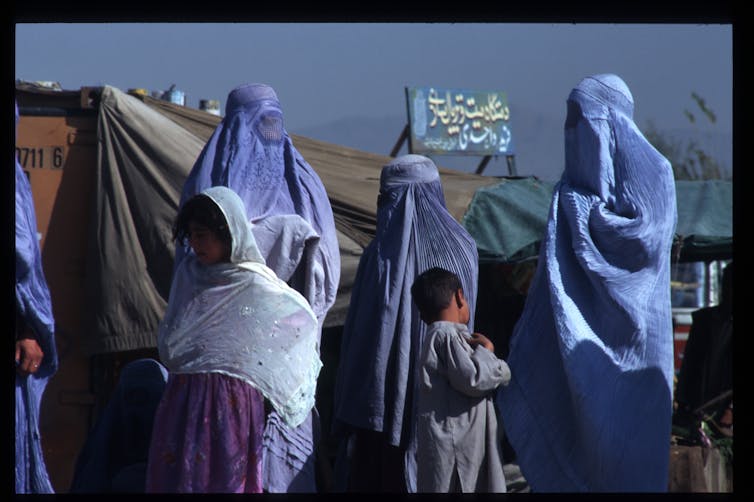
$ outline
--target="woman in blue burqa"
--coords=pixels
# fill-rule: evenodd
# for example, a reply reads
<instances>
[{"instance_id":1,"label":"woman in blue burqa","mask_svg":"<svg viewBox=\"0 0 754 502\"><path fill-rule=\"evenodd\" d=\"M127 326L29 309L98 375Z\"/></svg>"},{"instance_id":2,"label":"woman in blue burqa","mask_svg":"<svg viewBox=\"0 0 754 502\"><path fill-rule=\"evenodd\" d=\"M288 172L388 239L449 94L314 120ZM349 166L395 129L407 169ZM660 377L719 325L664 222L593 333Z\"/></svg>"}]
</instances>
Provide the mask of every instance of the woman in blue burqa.
<instances>
[{"instance_id":1,"label":"woman in blue burqa","mask_svg":"<svg viewBox=\"0 0 754 502\"><path fill-rule=\"evenodd\" d=\"M431 267L441 267L456 273L461 279L472 317L468 324L472 329L477 290L478 256L475 241L447 210L438 170L430 158L410 153L396 159L382 168L378 200L376 236L363 253L358 267L344 329L335 387L333 432L341 438L336 467L336 488L343 491L380 492L416 492L415 437L415 386L419 352L426 331L410 295L410 288L417 275Z\"/></svg>"},{"instance_id":2,"label":"woman in blue burqa","mask_svg":"<svg viewBox=\"0 0 754 502\"><path fill-rule=\"evenodd\" d=\"M15 162L15 293L16 300L15 349L16 376L15 382L15 493L54 493L49 477L43 455L39 428L41 399L49 379L57 371L58 361L54 336L54 320L50 294L43 270L39 244L35 209L29 180L16 157ZM15 112L17 126L19 118L17 104Z\"/></svg>"},{"instance_id":3,"label":"woman in blue burqa","mask_svg":"<svg viewBox=\"0 0 754 502\"><path fill-rule=\"evenodd\" d=\"M565 126L565 170L555 187L537 269L523 313L515 327L508 360L513 380L498 392L498 403L504 427L522 470L533 492L615 492L638 491L660 492L667 491L672 408L673 346L670 293L671 246L677 218L674 178L669 162L648 142L633 121L634 98L624 81L611 73L584 78L568 96Z\"/></svg>"},{"instance_id":4,"label":"woman in blue burqa","mask_svg":"<svg viewBox=\"0 0 754 502\"><path fill-rule=\"evenodd\" d=\"M194 195L211 186L223 185L232 188L244 202L257 245L268 267L306 298L318 318L320 333L328 310L334 304L340 277L340 256L332 209L323 184L317 174L296 149L284 128L282 109L274 89L264 84L253 83L239 86L229 93L224 117L201 152L183 187L181 206ZM314 407L312 413L299 427L288 427L273 408L268 415L264 436L263 463L264 490L270 492L316 492L317 488L315 476L316 444L319 434L319 415ZM186 248L176 247L176 267L186 252Z\"/></svg>"},{"instance_id":5,"label":"woman in blue burqa","mask_svg":"<svg viewBox=\"0 0 754 502\"><path fill-rule=\"evenodd\" d=\"M163 393L168 375L167 369L155 359L143 358L132 361L123 367L113 394L89 435L76 460L70 493L144 493L148 455L155 413Z\"/></svg>"}]
</instances>

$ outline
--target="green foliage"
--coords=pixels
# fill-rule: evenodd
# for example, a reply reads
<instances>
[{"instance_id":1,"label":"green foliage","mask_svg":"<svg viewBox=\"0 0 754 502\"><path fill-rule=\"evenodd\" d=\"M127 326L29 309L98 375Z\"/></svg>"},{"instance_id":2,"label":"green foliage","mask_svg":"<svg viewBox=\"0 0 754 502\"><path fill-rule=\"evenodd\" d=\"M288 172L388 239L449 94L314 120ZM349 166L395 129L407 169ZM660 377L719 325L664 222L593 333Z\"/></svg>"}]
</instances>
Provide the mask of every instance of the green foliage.
<instances>
[{"instance_id":1,"label":"green foliage","mask_svg":"<svg viewBox=\"0 0 754 502\"><path fill-rule=\"evenodd\" d=\"M717 160L708 154L701 145L699 140L693 137L685 140L674 138L658 129L652 121L648 121L644 134L653 146L671 162L675 179L680 180L730 179L729 170ZM696 114L688 109L684 109L684 114L691 124L698 124L697 114L701 113L710 123L716 124L716 115L706 104L705 100L693 91L691 97L695 105Z\"/></svg>"}]
</instances>

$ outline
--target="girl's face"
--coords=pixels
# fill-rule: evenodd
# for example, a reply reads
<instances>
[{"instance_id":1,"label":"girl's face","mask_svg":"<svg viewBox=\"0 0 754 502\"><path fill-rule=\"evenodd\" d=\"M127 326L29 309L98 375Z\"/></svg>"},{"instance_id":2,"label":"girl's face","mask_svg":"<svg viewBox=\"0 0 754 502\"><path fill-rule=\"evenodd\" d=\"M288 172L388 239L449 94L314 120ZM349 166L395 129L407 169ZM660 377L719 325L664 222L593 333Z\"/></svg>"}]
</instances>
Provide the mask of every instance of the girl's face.
<instances>
[{"instance_id":1,"label":"girl's face","mask_svg":"<svg viewBox=\"0 0 754 502\"><path fill-rule=\"evenodd\" d=\"M205 266L229 261L230 253L229 246L215 235L209 228L190 220L188 227L189 232L188 239L189 244L200 262Z\"/></svg>"}]
</instances>

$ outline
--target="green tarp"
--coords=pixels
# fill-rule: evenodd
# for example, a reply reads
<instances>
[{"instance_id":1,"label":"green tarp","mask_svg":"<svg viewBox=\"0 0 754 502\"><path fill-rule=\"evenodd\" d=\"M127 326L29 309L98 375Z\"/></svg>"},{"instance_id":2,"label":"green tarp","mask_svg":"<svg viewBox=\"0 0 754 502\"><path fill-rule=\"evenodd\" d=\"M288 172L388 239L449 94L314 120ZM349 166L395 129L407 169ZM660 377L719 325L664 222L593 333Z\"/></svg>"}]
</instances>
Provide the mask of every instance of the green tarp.
<instances>
[{"instance_id":1,"label":"green tarp","mask_svg":"<svg viewBox=\"0 0 754 502\"><path fill-rule=\"evenodd\" d=\"M537 257L539 243L544 235L554 183L541 181L533 177L526 178L504 179L498 184L477 189L470 205L462 219L462 223L475 239L478 247L481 262L496 262L517 261ZM682 245L674 258L680 262L728 259L732 257L733 226L732 221L732 182L720 180L705 180L701 181L676 181L678 220L676 238Z\"/></svg>"},{"instance_id":2,"label":"green tarp","mask_svg":"<svg viewBox=\"0 0 754 502\"><path fill-rule=\"evenodd\" d=\"M732 258L733 232L732 203L732 185L731 181L713 180L705 181L676 181L676 195L678 203L678 222L676 236L683 241L679 261L706 261Z\"/></svg>"},{"instance_id":3,"label":"green tarp","mask_svg":"<svg viewBox=\"0 0 754 502\"><path fill-rule=\"evenodd\" d=\"M543 237L553 190L554 183L541 181L533 177L504 179L498 184L477 189L470 205L462 219L462 224L475 239L481 262L495 262L516 261L536 256L539 242Z\"/></svg>"}]
</instances>

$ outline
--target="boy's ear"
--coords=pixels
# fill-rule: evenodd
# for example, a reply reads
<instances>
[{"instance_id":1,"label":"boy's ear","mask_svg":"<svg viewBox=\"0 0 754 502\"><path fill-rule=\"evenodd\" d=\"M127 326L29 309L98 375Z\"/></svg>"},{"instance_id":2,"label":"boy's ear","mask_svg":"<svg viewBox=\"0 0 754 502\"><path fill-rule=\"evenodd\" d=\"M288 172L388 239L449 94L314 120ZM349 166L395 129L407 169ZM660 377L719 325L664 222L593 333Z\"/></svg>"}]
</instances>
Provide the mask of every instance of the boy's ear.
<instances>
[{"instance_id":1,"label":"boy's ear","mask_svg":"<svg viewBox=\"0 0 754 502\"><path fill-rule=\"evenodd\" d=\"M463 291L460 289L458 289L455 294L456 303L458 308L462 308L463 304L464 297L463 296Z\"/></svg>"}]
</instances>

